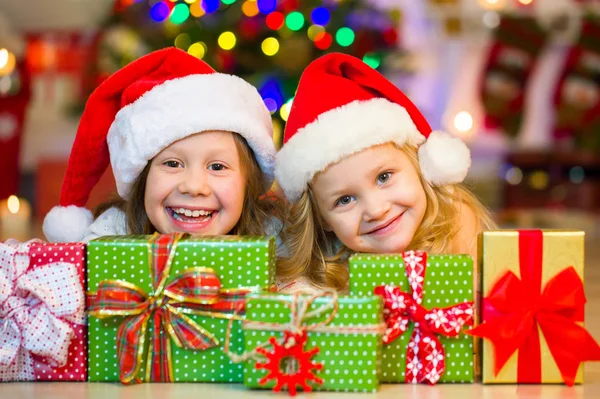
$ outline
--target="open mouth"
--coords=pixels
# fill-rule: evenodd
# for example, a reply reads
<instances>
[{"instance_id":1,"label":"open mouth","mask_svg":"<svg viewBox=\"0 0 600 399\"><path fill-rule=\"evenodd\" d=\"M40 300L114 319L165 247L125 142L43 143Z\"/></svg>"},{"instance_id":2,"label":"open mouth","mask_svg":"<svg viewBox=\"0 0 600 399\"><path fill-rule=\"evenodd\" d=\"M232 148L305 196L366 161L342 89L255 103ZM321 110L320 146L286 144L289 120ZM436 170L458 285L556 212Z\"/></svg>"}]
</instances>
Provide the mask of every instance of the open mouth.
<instances>
[{"instance_id":1,"label":"open mouth","mask_svg":"<svg viewBox=\"0 0 600 399\"><path fill-rule=\"evenodd\" d=\"M214 216L218 212L211 210L204 210L184 208L180 207L176 208L167 207L167 211L173 220L177 222L184 223L200 224L204 224L210 221Z\"/></svg>"}]
</instances>

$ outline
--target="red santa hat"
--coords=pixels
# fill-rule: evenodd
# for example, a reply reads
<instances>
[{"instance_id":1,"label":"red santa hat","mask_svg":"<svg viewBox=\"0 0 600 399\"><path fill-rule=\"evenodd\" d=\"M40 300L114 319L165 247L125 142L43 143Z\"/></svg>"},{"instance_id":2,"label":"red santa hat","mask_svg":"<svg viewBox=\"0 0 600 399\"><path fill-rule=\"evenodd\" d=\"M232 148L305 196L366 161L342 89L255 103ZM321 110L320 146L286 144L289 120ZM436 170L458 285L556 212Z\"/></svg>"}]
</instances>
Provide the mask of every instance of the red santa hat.
<instances>
[{"instance_id":1,"label":"red santa hat","mask_svg":"<svg viewBox=\"0 0 600 399\"><path fill-rule=\"evenodd\" d=\"M418 154L421 172L426 180L435 186L463 182L470 165L470 153L467 147L461 140L441 131L433 131L417 107L396 87L383 76L357 58L339 53L332 53L317 59L308 66L302 75L284 132L284 144L276 158L275 176L289 201L294 202L299 199L314 175L347 156L376 145L393 142L400 146L407 144L419 146Z\"/></svg>"},{"instance_id":2,"label":"red santa hat","mask_svg":"<svg viewBox=\"0 0 600 399\"><path fill-rule=\"evenodd\" d=\"M204 62L178 49L168 48L147 55L129 64L111 76L94 91L88 101L75 138L62 188L59 206L52 209L45 218L43 229L47 240L69 242L80 240L93 220L91 212L84 207L92 190L108 166L110 160L120 197L128 200L132 185L150 159L172 143L193 134L209 130L220 130L234 132L244 137L253 151L264 174L265 192L272 183L276 149L272 140L272 122L270 114L257 90L241 78L217 72Z\"/></svg>"}]
</instances>

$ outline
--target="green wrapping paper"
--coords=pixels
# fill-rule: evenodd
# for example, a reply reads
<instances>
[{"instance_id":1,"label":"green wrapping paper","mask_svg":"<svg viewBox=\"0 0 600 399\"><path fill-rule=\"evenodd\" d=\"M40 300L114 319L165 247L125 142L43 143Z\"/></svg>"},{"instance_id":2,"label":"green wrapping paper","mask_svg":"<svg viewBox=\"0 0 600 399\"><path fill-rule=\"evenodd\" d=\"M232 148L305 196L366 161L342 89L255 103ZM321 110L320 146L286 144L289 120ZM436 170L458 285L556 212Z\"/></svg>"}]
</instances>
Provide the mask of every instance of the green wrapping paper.
<instances>
[{"instance_id":1,"label":"green wrapping paper","mask_svg":"<svg viewBox=\"0 0 600 399\"><path fill-rule=\"evenodd\" d=\"M426 309L446 307L465 302L474 301L473 276L473 261L469 255L428 255L424 282L423 305ZM400 287L403 292L411 292L405 272L402 255L355 254L349 258L350 284L350 294L360 296L371 295L375 287L381 285L392 285ZM474 353L473 338L463 333L456 337L438 336L445 350L445 371L438 382L453 383L472 383L474 379ZM407 331L388 345L383 345L380 382L399 383L405 382L406 352L414 327L414 323L409 323Z\"/></svg>"},{"instance_id":2,"label":"green wrapping paper","mask_svg":"<svg viewBox=\"0 0 600 399\"><path fill-rule=\"evenodd\" d=\"M314 390L356 392L376 392L379 384L378 374L381 355L381 335L383 331L382 301L380 297L372 295L363 297L339 297L338 302L338 312L327 326L339 332L324 332L308 331L308 339L305 346L307 352L318 345L319 351L311 360L316 363L322 363L323 369L314 371L315 376L323 380L322 386L308 382ZM248 329L248 324L257 324L253 322L275 323L284 326L291 322L291 305L294 296L277 294L250 294L248 298L244 331L246 352L250 352L260 345L268 341L270 336L279 339L284 335L281 331ZM267 370L255 368L256 360L248 360L244 366L244 384L251 388L273 388L275 383L272 379L262 386L259 381L268 374ZM312 325L326 319L330 312L325 312L320 315L304 319L301 325ZM327 303L331 299L319 298L308 308L309 312ZM356 333L342 330L344 328L361 326L369 328L370 332Z\"/></svg>"},{"instance_id":3,"label":"green wrapping paper","mask_svg":"<svg viewBox=\"0 0 600 399\"><path fill-rule=\"evenodd\" d=\"M247 288L258 291L271 289L275 283L275 238L257 237L217 236L213 237L190 237L181 239L178 243L167 283L184 270L196 267L206 267L214 269L221 282L221 290ZM149 236L112 236L91 241L88 245L88 290L95 293L101 280L121 280L135 285L148 294L152 292L151 278L148 252ZM171 341L173 382L243 382L243 365L232 363L222 349L229 319L210 316L187 314L190 318L217 338L220 345L206 350L194 351L180 348ZM89 316L89 381L119 381L119 373L116 349L117 330L126 318L122 316L101 319ZM240 321L233 321L230 338L232 350L243 351L243 337ZM153 323L149 322L149 335L153 335ZM143 368L139 374L145 375Z\"/></svg>"}]
</instances>

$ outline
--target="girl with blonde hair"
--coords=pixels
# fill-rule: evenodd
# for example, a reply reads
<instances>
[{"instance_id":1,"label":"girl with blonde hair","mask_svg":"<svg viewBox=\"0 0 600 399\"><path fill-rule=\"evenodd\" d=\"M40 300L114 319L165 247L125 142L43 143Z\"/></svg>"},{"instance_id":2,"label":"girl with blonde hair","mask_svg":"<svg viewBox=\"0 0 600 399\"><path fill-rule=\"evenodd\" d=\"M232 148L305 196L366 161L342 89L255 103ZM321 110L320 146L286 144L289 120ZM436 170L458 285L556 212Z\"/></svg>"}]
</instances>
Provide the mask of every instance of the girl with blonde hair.
<instances>
[{"instance_id":1,"label":"girl with blonde hair","mask_svg":"<svg viewBox=\"0 0 600 399\"><path fill-rule=\"evenodd\" d=\"M286 126L283 146L277 155L275 172L277 180L291 205L286 230L286 247L290 255L280 260L278 267L278 278L289 283L282 288L291 291L298 289L332 287L344 293L348 284L347 258L351 252L396 253L416 248L437 254L466 253L477 259L477 233L495 227L486 209L462 184L470 165L470 151L460 140L440 131L432 131L422 114L403 93L376 71L356 58L341 54L329 54L316 60L307 67L301 79Z\"/></svg>"}]
</instances>

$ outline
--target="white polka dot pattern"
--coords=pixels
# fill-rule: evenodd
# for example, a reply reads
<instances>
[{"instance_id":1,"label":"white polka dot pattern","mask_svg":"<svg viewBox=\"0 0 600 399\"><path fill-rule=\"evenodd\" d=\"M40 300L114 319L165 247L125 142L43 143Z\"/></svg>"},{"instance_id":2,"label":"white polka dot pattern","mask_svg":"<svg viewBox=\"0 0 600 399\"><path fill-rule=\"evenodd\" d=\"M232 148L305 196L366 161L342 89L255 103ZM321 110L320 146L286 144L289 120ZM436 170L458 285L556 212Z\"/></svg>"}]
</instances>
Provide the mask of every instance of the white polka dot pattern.
<instances>
[{"instance_id":1,"label":"white polka dot pattern","mask_svg":"<svg viewBox=\"0 0 600 399\"><path fill-rule=\"evenodd\" d=\"M86 328L85 323L84 302L85 244L77 243L55 243L49 244L36 240L26 244L20 244L20 253L13 260L20 258L12 271L15 291L13 296L6 297L7 290L6 267L13 262L7 258L7 247L0 243L0 277L0 296L0 319L5 318L0 324L0 331L12 322L12 329L17 335L4 334L4 339L0 338L0 350L6 343L6 338L19 338L28 349L20 349L15 360L8 369L0 368L0 380L77 381L85 381L87 377ZM16 248L14 241L11 247Z\"/></svg>"},{"instance_id":2,"label":"white polka dot pattern","mask_svg":"<svg viewBox=\"0 0 600 399\"><path fill-rule=\"evenodd\" d=\"M321 350L312 360L323 364L323 369L315 374L324 380L323 384L314 386L314 390L350 392L376 392L379 384L378 366L381 355L381 335L373 333L363 334L349 333L309 332L305 350L318 346ZM380 297L372 296L359 298L355 297L340 297L338 313L329 325L334 326L346 327L377 324L382 322L382 303ZM291 301L291 296L272 294L250 295L247 305L247 320L284 324L290 321L290 309L280 302L284 300ZM265 371L255 369L255 363L252 359L244 364L244 385L253 388L273 388L273 382L263 385L257 382L265 375ZM245 330L245 350L249 351L273 336L281 338L282 332ZM328 315L323 315L309 319L308 323L323 321ZM322 306L324 300L319 299L310 309Z\"/></svg>"},{"instance_id":3,"label":"white polka dot pattern","mask_svg":"<svg viewBox=\"0 0 600 399\"><path fill-rule=\"evenodd\" d=\"M474 301L473 278L473 261L469 255L428 255L423 297L423 306L428 309L435 307L444 307L460 303ZM356 254L349 258L350 282L350 294L362 296L372 294L374 287L383 284L401 286L405 292L410 292L404 268L404 261L401 255L367 254ZM472 383L474 379L473 358L473 337L462 334L457 337L439 337L444 347L446 359L446 370L440 379L439 383ZM406 350L413 331L412 323L410 323L407 331L392 343L383 347L382 354L381 382L404 383L406 363Z\"/></svg>"},{"instance_id":4,"label":"white polka dot pattern","mask_svg":"<svg viewBox=\"0 0 600 399\"><path fill-rule=\"evenodd\" d=\"M195 237L184 239L179 242L177 252L173 260L171 277L191 267L211 267L219 276L223 289L251 287L258 289L266 289L274 284L275 276L275 238L251 237L221 236L219 237ZM95 291L100 281L108 279L123 280L135 284L146 292L151 292L151 287L147 248L147 236L124 236L122 237L105 237L88 243L88 282L90 291ZM222 349L226 333L228 319L191 315L192 319L215 335L220 342L221 346L202 351L190 351L178 348L173 342L171 346L175 382L242 382L243 365L239 364L232 364ZM89 321L89 381L118 381L118 374L116 350L116 331L124 319L118 317L101 320L90 316ZM231 349L237 353L243 351L243 338L240 322L234 322L231 335Z\"/></svg>"}]
</instances>

